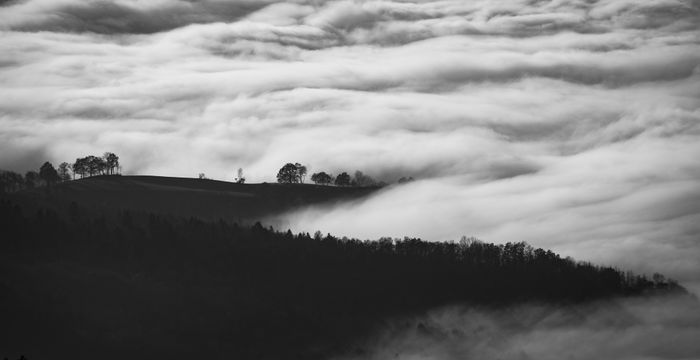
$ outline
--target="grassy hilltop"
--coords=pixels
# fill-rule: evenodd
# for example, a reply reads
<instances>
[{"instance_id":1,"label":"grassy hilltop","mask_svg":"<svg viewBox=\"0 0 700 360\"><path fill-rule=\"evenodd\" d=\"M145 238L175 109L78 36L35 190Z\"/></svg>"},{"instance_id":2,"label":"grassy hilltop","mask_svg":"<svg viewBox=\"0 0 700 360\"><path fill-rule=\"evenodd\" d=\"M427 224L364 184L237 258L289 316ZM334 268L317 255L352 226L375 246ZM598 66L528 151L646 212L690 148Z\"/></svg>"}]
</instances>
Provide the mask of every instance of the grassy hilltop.
<instances>
[{"instance_id":1,"label":"grassy hilltop","mask_svg":"<svg viewBox=\"0 0 700 360\"><path fill-rule=\"evenodd\" d=\"M275 183L243 184L205 179L152 176L97 176L56 184L49 190L45 187L24 190L10 196L14 200L29 208L48 207L62 213L68 204L74 202L93 211L110 211L123 209L213 220L221 219L239 222L254 220L303 206L359 199L376 191L378 187L342 187L305 184L279 184Z\"/></svg>"}]
</instances>

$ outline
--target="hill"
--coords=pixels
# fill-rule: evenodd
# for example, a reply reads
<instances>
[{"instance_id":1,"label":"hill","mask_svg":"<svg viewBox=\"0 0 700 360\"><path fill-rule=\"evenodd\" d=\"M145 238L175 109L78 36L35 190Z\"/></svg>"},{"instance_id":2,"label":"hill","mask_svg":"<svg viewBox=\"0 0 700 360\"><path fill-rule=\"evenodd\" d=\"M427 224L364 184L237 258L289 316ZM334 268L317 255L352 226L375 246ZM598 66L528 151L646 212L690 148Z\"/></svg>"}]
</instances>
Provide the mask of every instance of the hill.
<instances>
[{"instance_id":1,"label":"hill","mask_svg":"<svg viewBox=\"0 0 700 360\"><path fill-rule=\"evenodd\" d=\"M4 199L0 203L0 316L0 350L11 352L0 356L24 354L30 359L57 358L90 359L157 358L180 359L328 359L337 354L355 352L355 344L385 322L454 303L496 307L528 302L575 303L618 297L685 293L682 287L657 275L652 280L613 269L574 261L524 243L488 244L477 241L454 243L431 243L415 239L366 241L277 232L257 224L246 226L226 222L162 216L124 209L109 217L73 205L65 215L49 209L27 211ZM110 187L106 181L75 183L81 185Z\"/></svg>"},{"instance_id":2,"label":"hill","mask_svg":"<svg viewBox=\"0 0 700 360\"><path fill-rule=\"evenodd\" d=\"M60 213L64 212L71 202L75 202L89 211L99 213L110 213L123 209L213 220L223 219L229 221L242 222L261 219L266 216L300 207L314 204L329 203L359 199L367 196L379 188L341 187L306 184L280 184L274 183L242 184L205 179L147 176L96 176L57 184L49 191L45 186L6 195L26 209L50 208Z\"/></svg>"}]
</instances>

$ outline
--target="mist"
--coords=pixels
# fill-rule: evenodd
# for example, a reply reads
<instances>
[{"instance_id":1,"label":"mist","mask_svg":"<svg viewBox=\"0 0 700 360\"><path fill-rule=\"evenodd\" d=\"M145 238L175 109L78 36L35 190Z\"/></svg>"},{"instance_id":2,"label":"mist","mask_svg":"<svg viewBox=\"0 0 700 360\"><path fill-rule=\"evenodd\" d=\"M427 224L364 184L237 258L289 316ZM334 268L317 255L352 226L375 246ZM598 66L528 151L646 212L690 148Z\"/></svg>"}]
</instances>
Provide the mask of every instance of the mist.
<instances>
[{"instance_id":1,"label":"mist","mask_svg":"<svg viewBox=\"0 0 700 360\"><path fill-rule=\"evenodd\" d=\"M604 265L611 265L649 274L660 272L678 280L695 293L700 292L700 249L697 235L700 230L700 186L693 158L679 158L673 145L666 150L660 142L655 147L648 143L630 148L628 144L568 157L565 161L553 160L547 167L534 171L516 163L486 170L509 175L498 178L493 175L440 177L388 187L367 200L335 206L298 209L270 220L279 226L310 232L319 231L368 239L375 239L385 236L393 237L414 236L433 241L457 240L464 235L498 243L525 241L537 247L549 248L564 255Z\"/></svg>"},{"instance_id":2,"label":"mist","mask_svg":"<svg viewBox=\"0 0 700 360\"><path fill-rule=\"evenodd\" d=\"M615 300L583 305L564 306L531 304L500 309L493 309L462 307L448 307L434 310L415 318L391 321L364 343L357 344L350 354L339 356L334 360L369 359L437 359L524 360L528 359L549 360L570 359L631 360L646 359L663 360L696 358L700 351L700 344L696 341L700 336L700 313L697 302L684 297L665 297L659 298Z\"/></svg>"}]
</instances>

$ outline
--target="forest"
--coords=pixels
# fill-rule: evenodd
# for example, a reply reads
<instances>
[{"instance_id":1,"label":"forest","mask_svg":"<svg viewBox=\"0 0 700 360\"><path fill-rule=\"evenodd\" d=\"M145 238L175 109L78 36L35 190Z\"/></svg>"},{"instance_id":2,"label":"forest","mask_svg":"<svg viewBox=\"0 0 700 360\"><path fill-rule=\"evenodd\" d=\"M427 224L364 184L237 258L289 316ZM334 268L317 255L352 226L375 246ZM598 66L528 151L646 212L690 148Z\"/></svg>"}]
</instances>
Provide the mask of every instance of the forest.
<instances>
[{"instance_id":1,"label":"forest","mask_svg":"<svg viewBox=\"0 0 700 360\"><path fill-rule=\"evenodd\" d=\"M127 210L108 216L91 213L73 201L61 211L42 209L30 213L8 200L1 200L0 205L0 227L5 235L0 245L3 329L0 348L17 350L30 359L60 357L117 359L132 355L175 358L322 359L335 354L362 351L353 347L365 335L388 320L416 314L441 305L466 304L496 308L516 303L539 302L565 304L617 297L686 293L680 285L656 273L652 278L578 261L520 242L496 245L465 237L457 242L427 242L416 238L363 240L317 234L276 231L259 223L251 225L169 216Z\"/></svg>"}]
</instances>

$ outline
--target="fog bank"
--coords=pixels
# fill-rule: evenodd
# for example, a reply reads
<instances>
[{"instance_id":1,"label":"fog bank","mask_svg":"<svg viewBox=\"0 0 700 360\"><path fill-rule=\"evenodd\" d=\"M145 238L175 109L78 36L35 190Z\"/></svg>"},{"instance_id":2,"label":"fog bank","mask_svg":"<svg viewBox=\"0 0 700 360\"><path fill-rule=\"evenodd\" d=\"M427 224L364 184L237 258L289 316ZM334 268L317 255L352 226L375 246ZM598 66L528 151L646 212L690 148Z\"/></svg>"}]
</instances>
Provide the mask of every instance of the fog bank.
<instances>
[{"instance_id":1,"label":"fog bank","mask_svg":"<svg viewBox=\"0 0 700 360\"><path fill-rule=\"evenodd\" d=\"M451 359L508 360L550 360L569 359L632 360L647 359L651 360L692 359L700 357L700 313L697 302L676 298L632 299L573 306L553 306L537 305L521 306L499 310L452 307L432 311L418 318L392 322L367 342L354 349L355 355L340 356L334 360L368 359L420 359L447 360Z\"/></svg>"}]
</instances>

